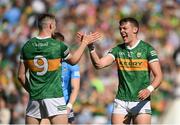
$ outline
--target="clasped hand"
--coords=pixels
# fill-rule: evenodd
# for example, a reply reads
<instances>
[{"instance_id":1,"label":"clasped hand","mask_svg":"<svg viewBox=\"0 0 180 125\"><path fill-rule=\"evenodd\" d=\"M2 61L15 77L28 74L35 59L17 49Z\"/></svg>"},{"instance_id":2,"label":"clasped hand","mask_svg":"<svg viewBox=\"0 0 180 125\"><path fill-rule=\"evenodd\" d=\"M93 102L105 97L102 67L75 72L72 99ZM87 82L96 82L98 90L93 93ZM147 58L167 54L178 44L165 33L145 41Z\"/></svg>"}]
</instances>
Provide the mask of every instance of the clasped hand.
<instances>
[{"instance_id":1,"label":"clasped hand","mask_svg":"<svg viewBox=\"0 0 180 125\"><path fill-rule=\"evenodd\" d=\"M81 42L86 44L87 45L94 43L96 41L100 40L102 37L102 35L98 32L91 33L88 35L82 32L78 32L77 34L77 38L79 42L80 40Z\"/></svg>"}]
</instances>

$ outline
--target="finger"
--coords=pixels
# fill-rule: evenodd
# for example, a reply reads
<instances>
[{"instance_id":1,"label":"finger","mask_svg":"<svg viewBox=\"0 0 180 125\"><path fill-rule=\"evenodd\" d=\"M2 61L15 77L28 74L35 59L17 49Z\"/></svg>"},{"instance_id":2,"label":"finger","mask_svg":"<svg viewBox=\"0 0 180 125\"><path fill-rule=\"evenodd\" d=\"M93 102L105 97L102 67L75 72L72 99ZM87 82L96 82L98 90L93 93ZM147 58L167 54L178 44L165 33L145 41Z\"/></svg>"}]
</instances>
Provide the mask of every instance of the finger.
<instances>
[{"instance_id":1,"label":"finger","mask_svg":"<svg viewBox=\"0 0 180 125\"><path fill-rule=\"evenodd\" d=\"M87 33L79 32L78 31L77 36L78 41L82 41L84 38L84 36L88 36L85 34Z\"/></svg>"},{"instance_id":2,"label":"finger","mask_svg":"<svg viewBox=\"0 0 180 125\"><path fill-rule=\"evenodd\" d=\"M84 35L83 34L80 38L80 42L81 41L84 39Z\"/></svg>"},{"instance_id":3,"label":"finger","mask_svg":"<svg viewBox=\"0 0 180 125\"><path fill-rule=\"evenodd\" d=\"M80 42L81 40L81 38L80 37L76 37L76 40Z\"/></svg>"},{"instance_id":4,"label":"finger","mask_svg":"<svg viewBox=\"0 0 180 125\"><path fill-rule=\"evenodd\" d=\"M143 98L144 96L144 91L142 89L138 94L139 99L140 98Z\"/></svg>"},{"instance_id":5,"label":"finger","mask_svg":"<svg viewBox=\"0 0 180 125\"><path fill-rule=\"evenodd\" d=\"M143 90L141 90L140 89L139 94L143 92Z\"/></svg>"},{"instance_id":6,"label":"finger","mask_svg":"<svg viewBox=\"0 0 180 125\"><path fill-rule=\"evenodd\" d=\"M72 110L68 107L66 108L68 113Z\"/></svg>"},{"instance_id":7,"label":"finger","mask_svg":"<svg viewBox=\"0 0 180 125\"><path fill-rule=\"evenodd\" d=\"M138 95L138 98L141 100L143 100L143 96L142 95Z\"/></svg>"},{"instance_id":8,"label":"finger","mask_svg":"<svg viewBox=\"0 0 180 125\"><path fill-rule=\"evenodd\" d=\"M99 38L91 38L91 41L90 39L89 43L93 43L99 40Z\"/></svg>"},{"instance_id":9,"label":"finger","mask_svg":"<svg viewBox=\"0 0 180 125\"><path fill-rule=\"evenodd\" d=\"M99 34L96 34L92 37L95 38L98 40L99 40L103 38L102 34L98 33Z\"/></svg>"},{"instance_id":10,"label":"finger","mask_svg":"<svg viewBox=\"0 0 180 125\"><path fill-rule=\"evenodd\" d=\"M138 97L141 98L143 100L144 100L148 97L149 97L150 94L146 91L142 92L144 93L140 93L142 94Z\"/></svg>"},{"instance_id":11,"label":"finger","mask_svg":"<svg viewBox=\"0 0 180 125\"><path fill-rule=\"evenodd\" d=\"M95 38L98 38L99 36L99 38L103 36L99 33L94 33L89 35Z\"/></svg>"},{"instance_id":12,"label":"finger","mask_svg":"<svg viewBox=\"0 0 180 125\"><path fill-rule=\"evenodd\" d=\"M78 35L85 35L85 33L83 32L77 32Z\"/></svg>"},{"instance_id":13,"label":"finger","mask_svg":"<svg viewBox=\"0 0 180 125\"><path fill-rule=\"evenodd\" d=\"M100 40L102 37L102 35L100 34L95 34L91 36L92 40Z\"/></svg>"},{"instance_id":14,"label":"finger","mask_svg":"<svg viewBox=\"0 0 180 125\"><path fill-rule=\"evenodd\" d=\"M100 40L98 39L102 38L102 35L98 32L94 32L96 33L91 33L88 35L83 35L83 39L89 42L88 43L88 44L95 43L93 42Z\"/></svg>"},{"instance_id":15,"label":"finger","mask_svg":"<svg viewBox=\"0 0 180 125\"><path fill-rule=\"evenodd\" d=\"M78 37L76 38L80 38L84 35L80 34L75 35Z\"/></svg>"},{"instance_id":16,"label":"finger","mask_svg":"<svg viewBox=\"0 0 180 125\"><path fill-rule=\"evenodd\" d=\"M86 34L82 32L77 32L77 35L76 36L81 37Z\"/></svg>"},{"instance_id":17,"label":"finger","mask_svg":"<svg viewBox=\"0 0 180 125\"><path fill-rule=\"evenodd\" d=\"M147 97L144 95L143 95L139 96L140 101L141 100L143 100Z\"/></svg>"}]
</instances>

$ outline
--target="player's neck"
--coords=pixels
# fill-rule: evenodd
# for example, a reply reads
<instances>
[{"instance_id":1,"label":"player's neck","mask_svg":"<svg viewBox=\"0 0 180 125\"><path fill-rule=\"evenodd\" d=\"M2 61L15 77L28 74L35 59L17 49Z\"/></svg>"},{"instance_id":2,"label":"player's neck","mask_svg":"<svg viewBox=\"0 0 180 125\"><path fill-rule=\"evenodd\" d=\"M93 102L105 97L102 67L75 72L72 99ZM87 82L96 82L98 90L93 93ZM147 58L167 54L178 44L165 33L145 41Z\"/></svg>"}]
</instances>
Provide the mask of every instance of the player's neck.
<instances>
[{"instance_id":1,"label":"player's neck","mask_svg":"<svg viewBox=\"0 0 180 125\"><path fill-rule=\"evenodd\" d=\"M51 33L49 32L42 31L39 33L39 37L43 37L41 38L47 37L51 37Z\"/></svg>"},{"instance_id":2,"label":"player's neck","mask_svg":"<svg viewBox=\"0 0 180 125\"><path fill-rule=\"evenodd\" d=\"M129 42L128 46L131 47L135 45L139 40L136 38L134 39L133 40Z\"/></svg>"}]
</instances>

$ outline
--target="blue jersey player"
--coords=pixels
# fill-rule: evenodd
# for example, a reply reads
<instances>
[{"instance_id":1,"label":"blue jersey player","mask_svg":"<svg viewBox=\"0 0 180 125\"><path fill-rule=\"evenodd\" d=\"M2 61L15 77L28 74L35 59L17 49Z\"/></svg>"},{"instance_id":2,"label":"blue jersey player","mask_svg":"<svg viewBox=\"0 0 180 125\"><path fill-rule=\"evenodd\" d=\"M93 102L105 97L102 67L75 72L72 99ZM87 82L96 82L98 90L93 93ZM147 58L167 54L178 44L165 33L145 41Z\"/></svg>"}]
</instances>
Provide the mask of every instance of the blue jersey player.
<instances>
[{"instance_id":1,"label":"blue jersey player","mask_svg":"<svg viewBox=\"0 0 180 125\"><path fill-rule=\"evenodd\" d=\"M79 67L80 66L76 65L73 66L65 62L63 62L62 65L62 79L63 95L64 93L65 100L67 104L67 110L69 114L68 115L68 119L69 123L72 123L74 120L74 114L72 110L72 106L74 103L77 97L79 89L80 83L80 76Z\"/></svg>"}]
</instances>

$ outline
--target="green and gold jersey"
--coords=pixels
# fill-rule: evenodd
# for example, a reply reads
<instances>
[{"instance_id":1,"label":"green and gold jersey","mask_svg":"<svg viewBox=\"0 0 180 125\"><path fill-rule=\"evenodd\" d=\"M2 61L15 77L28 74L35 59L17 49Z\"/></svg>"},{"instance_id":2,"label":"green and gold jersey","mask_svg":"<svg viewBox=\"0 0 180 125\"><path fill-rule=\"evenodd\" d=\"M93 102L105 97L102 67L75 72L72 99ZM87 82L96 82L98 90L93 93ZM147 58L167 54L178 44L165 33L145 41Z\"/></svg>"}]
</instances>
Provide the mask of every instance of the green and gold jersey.
<instances>
[{"instance_id":1,"label":"green and gold jersey","mask_svg":"<svg viewBox=\"0 0 180 125\"><path fill-rule=\"evenodd\" d=\"M150 85L150 74L149 63L156 61L158 61L158 58L156 52L153 48L153 47L141 40L140 42L139 40L135 46L131 48L127 46L123 43L124 44L120 44L110 50L108 53L109 54L115 59L117 65L119 81L119 84L117 93L116 98L121 100L128 101L139 101L138 96L138 92L143 89ZM148 100L150 99L149 97Z\"/></svg>"},{"instance_id":2,"label":"green and gold jersey","mask_svg":"<svg viewBox=\"0 0 180 125\"><path fill-rule=\"evenodd\" d=\"M62 42L60 42L51 38L47 38L41 39L35 37L31 39L23 46L20 57L29 71L27 78L28 91L30 95L30 99L35 100L50 98L62 97L63 95L61 84L60 85L61 77L59 77L61 73L61 60L68 57L69 53L69 48Z\"/></svg>"}]
</instances>

